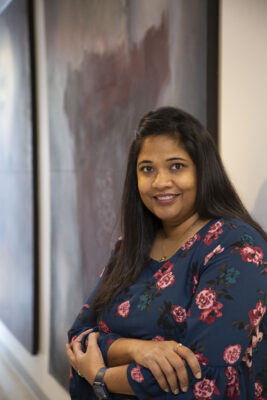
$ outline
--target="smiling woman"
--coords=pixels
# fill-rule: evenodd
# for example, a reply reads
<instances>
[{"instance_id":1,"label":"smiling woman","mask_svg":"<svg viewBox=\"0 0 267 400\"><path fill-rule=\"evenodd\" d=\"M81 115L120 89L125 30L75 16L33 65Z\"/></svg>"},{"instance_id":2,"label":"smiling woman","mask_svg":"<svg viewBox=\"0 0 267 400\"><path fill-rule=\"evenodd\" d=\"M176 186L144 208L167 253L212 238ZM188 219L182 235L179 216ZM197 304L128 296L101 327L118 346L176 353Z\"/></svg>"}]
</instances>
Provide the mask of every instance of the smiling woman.
<instances>
[{"instance_id":1,"label":"smiling woman","mask_svg":"<svg viewBox=\"0 0 267 400\"><path fill-rule=\"evenodd\" d=\"M195 118L181 110L171 107L164 107L146 114L140 122L136 137L130 149L122 202L122 237L118 242L108 264L95 289L82 309L70 331L67 352L72 368L70 391L72 399L84 399L92 396L92 388L99 399L121 399L123 395L135 399L170 399L179 398L189 400L236 399L264 399L266 394L267 345L263 338L266 333L266 308L267 236L258 223L254 221L244 207L227 176L216 148L209 134Z\"/></svg>"}]
</instances>

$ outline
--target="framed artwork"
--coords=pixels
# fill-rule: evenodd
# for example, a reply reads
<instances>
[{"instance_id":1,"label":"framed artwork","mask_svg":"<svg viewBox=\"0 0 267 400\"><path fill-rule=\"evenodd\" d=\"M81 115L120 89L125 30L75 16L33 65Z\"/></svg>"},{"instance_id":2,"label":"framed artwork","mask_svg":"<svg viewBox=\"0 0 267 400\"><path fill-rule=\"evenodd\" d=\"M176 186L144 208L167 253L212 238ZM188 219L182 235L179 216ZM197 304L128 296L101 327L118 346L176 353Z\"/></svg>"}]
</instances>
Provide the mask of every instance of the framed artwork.
<instances>
[{"instance_id":1,"label":"framed artwork","mask_svg":"<svg viewBox=\"0 0 267 400\"><path fill-rule=\"evenodd\" d=\"M44 2L47 50L49 122L50 135L51 189L51 260L52 276L51 287L50 372L64 387L68 385L68 364L65 353L65 344L67 332L82 305L95 284L99 274L108 259L111 248L120 232L119 220L120 200L128 149L133 138L138 121L143 114L156 107L164 105L174 105L184 109L196 116L206 125L209 119L208 103L217 101L216 85L211 82L212 70L207 68L218 55L206 38L213 33L209 20L209 1L181 0L92 0L88 1L80 0L48 0Z\"/></svg>"},{"instance_id":2,"label":"framed artwork","mask_svg":"<svg viewBox=\"0 0 267 400\"><path fill-rule=\"evenodd\" d=\"M1 9L0 20L0 188L0 283L1 287L0 294L0 318L21 343L32 353L36 353L38 346L37 255L37 227L36 190L35 147L33 99L31 14L31 4L26 0L15 0L7 2Z\"/></svg>"}]
</instances>

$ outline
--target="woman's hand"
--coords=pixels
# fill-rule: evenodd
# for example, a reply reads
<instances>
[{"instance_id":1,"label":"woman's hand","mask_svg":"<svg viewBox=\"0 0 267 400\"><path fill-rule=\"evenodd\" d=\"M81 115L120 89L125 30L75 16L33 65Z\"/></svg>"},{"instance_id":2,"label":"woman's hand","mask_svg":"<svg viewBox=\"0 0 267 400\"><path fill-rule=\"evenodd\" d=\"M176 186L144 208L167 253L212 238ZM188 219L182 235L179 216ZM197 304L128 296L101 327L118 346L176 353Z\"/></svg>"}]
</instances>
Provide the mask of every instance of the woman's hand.
<instances>
[{"instance_id":1,"label":"woman's hand","mask_svg":"<svg viewBox=\"0 0 267 400\"><path fill-rule=\"evenodd\" d=\"M89 333L93 331L91 329L84 332L80 335L70 344L66 344L66 352L69 360L72 367L92 385L96 375L100 368L105 367L105 364L99 347L97 341L100 333ZM84 335L89 334L88 339L88 344L85 354L82 350L81 342Z\"/></svg>"},{"instance_id":2,"label":"woman's hand","mask_svg":"<svg viewBox=\"0 0 267 400\"><path fill-rule=\"evenodd\" d=\"M188 364L196 378L201 378L201 369L198 361L194 353L189 348L174 341L163 341L141 340L134 340L131 345L130 352L134 360L139 364L149 369L154 376L161 388L166 391L170 388L175 395L179 392L177 382L177 378L182 391L187 391L188 387L188 374L185 366L185 362Z\"/></svg>"}]
</instances>

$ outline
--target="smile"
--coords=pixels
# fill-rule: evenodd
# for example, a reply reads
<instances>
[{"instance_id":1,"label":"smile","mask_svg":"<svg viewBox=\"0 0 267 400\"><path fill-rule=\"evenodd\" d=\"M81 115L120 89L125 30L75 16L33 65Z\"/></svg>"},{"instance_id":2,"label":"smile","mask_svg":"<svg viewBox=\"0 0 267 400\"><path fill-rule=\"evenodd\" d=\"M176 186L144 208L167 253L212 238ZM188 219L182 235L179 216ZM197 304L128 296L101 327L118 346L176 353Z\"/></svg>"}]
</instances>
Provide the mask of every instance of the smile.
<instances>
[{"instance_id":1,"label":"smile","mask_svg":"<svg viewBox=\"0 0 267 400\"><path fill-rule=\"evenodd\" d=\"M166 204L166 203L168 204L174 201L179 194L160 194L162 195L158 195L154 196L155 200L160 203L162 204Z\"/></svg>"}]
</instances>

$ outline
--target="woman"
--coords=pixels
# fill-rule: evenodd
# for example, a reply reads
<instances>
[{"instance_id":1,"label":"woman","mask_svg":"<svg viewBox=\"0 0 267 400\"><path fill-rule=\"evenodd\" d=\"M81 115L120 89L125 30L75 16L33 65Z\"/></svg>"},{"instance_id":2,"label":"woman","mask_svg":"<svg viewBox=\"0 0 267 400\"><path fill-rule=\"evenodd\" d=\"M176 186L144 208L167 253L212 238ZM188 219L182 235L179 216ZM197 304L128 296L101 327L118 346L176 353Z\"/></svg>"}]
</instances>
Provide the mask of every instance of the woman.
<instances>
[{"instance_id":1,"label":"woman","mask_svg":"<svg viewBox=\"0 0 267 400\"><path fill-rule=\"evenodd\" d=\"M123 239L118 242L104 273L70 330L67 354L72 365L70 388L72 399L94 398L92 387L99 398L180 399L267 399L266 285L267 265L267 235L247 212L229 181L211 137L196 119L181 110L171 107L164 107L145 115L140 122L136 137L130 149L122 205L122 225Z\"/></svg>"}]
</instances>

